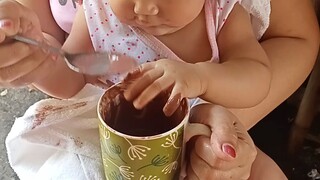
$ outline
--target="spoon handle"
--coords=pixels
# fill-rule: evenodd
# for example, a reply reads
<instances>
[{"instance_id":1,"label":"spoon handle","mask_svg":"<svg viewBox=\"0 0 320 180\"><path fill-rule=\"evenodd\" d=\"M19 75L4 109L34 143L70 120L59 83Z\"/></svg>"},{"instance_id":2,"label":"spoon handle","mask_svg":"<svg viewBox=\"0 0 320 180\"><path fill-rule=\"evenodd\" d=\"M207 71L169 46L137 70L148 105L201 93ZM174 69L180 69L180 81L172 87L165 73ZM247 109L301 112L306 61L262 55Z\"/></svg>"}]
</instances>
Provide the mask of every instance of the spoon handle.
<instances>
[{"instance_id":1,"label":"spoon handle","mask_svg":"<svg viewBox=\"0 0 320 180\"><path fill-rule=\"evenodd\" d=\"M40 42L36 40L19 35L15 35L11 37L11 38L24 43L36 46L44 49L56 54L59 54L64 56L65 54L65 52L59 48L54 47L42 42Z\"/></svg>"}]
</instances>

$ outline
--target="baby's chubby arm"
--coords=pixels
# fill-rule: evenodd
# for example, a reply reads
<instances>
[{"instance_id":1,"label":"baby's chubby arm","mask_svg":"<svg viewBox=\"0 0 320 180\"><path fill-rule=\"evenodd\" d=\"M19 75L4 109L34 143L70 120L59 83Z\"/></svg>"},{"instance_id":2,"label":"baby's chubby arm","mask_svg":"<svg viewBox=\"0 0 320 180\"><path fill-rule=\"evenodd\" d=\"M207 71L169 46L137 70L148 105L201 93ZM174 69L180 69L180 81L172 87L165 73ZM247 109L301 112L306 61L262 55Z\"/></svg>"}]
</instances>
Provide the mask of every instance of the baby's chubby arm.
<instances>
[{"instance_id":1,"label":"baby's chubby arm","mask_svg":"<svg viewBox=\"0 0 320 180\"><path fill-rule=\"evenodd\" d=\"M199 73L202 81L202 85L205 90L203 94L199 96L208 101L227 107L235 107L240 108L254 106L263 100L266 96L268 94L271 78L270 62L265 52L257 40L252 29L249 14L237 3L230 14L219 34L217 40L221 64L217 64L208 62L201 62L196 64L196 72Z\"/></svg>"},{"instance_id":2,"label":"baby's chubby arm","mask_svg":"<svg viewBox=\"0 0 320 180\"><path fill-rule=\"evenodd\" d=\"M221 63L213 63L209 61L196 63L196 64L166 59L161 59L156 61L143 64L137 70L130 73L125 80L128 82L128 86L124 94L127 100L132 100L135 107L140 109L153 99L159 93L164 90L171 89L171 94L164 108L165 115L171 115L175 110L183 97L191 98L200 97L207 101L227 107L234 108L242 108L254 106L263 100L268 93L271 79L270 66L268 58L255 36L251 27L250 17L247 13L240 5L236 5L221 31L218 38L218 44Z\"/></svg>"}]
</instances>

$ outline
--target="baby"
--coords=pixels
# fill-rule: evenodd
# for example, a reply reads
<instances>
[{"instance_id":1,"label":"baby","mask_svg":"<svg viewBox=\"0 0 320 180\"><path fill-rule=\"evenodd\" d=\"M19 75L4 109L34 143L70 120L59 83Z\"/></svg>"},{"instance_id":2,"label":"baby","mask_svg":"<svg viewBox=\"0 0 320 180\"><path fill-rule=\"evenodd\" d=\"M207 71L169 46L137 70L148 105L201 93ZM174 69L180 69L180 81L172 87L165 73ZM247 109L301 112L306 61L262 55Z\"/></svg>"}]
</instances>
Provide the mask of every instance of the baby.
<instances>
[{"instance_id":1,"label":"baby","mask_svg":"<svg viewBox=\"0 0 320 180\"><path fill-rule=\"evenodd\" d=\"M131 72L128 79L134 80L125 93L126 98L133 101L136 108L142 108L158 94L162 91L171 88L171 95L166 106L164 107L164 111L168 116L172 114L183 97L192 98L199 97L204 100L224 106L236 108L253 106L262 101L268 92L271 78L268 58L259 43L252 29L249 15L241 5L235 0L190 0L186 2L182 0L154 0L150 1L140 0L109 0L91 1L84 1L83 8L79 10L75 23L65 46L66 50L78 52L88 49L87 45L75 45L81 42L91 42L95 51L112 51L129 56L138 60L141 65L137 70ZM108 79L114 82L121 80L116 75ZM77 38L81 37L81 41Z\"/></svg>"}]
</instances>

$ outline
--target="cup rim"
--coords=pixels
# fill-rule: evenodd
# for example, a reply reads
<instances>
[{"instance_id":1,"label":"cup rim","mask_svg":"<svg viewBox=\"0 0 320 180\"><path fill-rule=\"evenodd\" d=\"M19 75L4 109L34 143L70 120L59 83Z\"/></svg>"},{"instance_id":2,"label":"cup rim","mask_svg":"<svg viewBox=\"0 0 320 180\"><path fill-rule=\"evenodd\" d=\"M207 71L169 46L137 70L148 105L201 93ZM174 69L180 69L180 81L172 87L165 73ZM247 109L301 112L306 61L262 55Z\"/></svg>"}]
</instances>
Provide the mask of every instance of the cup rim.
<instances>
[{"instance_id":1,"label":"cup rim","mask_svg":"<svg viewBox=\"0 0 320 180\"><path fill-rule=\"evenodd\" d=\"M106 128L113 133L119 136L130 139L137 140L151 140L158 139L173 133L175 131L179 129L187 123L189 118L189 113L190 109L188 100L185 98L182 100L186 101L187 108L187 112L182 121L176 126L168 131L164 132L163 133L149 136L135 136L126 134L118 131L114 129L108 125L106 123L103 119L101 114L100 113L99 109L100 109L102 99L109 89L113 88L121 83L122 82L120 82L113 85L106 89L104 93L100 96L97 107L97 112L100 123Z\"/></svg>"}]
</instances>

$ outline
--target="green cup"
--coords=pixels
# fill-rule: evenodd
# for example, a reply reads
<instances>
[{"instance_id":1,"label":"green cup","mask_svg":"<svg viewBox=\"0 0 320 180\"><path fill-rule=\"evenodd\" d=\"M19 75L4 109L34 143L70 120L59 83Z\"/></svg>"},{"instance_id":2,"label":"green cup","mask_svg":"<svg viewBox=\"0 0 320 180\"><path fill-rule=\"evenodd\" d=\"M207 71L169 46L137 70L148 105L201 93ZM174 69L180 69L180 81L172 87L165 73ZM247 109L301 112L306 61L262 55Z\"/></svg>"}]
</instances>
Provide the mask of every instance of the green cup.
<instances>
[{"instance_id":1,"label":"green cup","mask_svg":"<svg viewBox=\"0 0 320 180\"><path fill-rule=\"evenodd\" d=\"M119 83L107 89L100 99L98 106L98 115L100 122L99 127L102 156L106 180L174 180L179 179L179 175L184 154L184 146L186 141L185 132L188 131L188 138L197 135L205 135L210 136L211 132L207 126L200 124L187 124L189 115L189 107L187 99L183 99L178 109L171 117L166 117L161 110L169 97L169 93L164 92L159 95L142 110L136 110L131 103L126 101L123 96L123 84Z\"/></svg>"}]
</instances>

